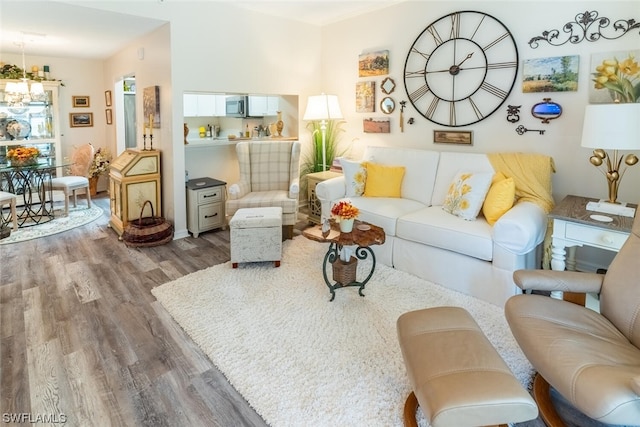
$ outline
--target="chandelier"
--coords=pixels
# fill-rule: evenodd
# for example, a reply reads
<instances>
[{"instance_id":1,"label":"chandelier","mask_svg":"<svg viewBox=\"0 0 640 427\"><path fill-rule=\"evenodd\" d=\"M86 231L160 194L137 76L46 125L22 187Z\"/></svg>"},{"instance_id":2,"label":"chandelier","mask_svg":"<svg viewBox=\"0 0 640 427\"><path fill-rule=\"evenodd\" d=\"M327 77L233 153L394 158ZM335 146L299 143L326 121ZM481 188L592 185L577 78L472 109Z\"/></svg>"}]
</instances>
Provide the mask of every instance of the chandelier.
<instances>
[{"instance_id":1,"label":"chandelier","mask_svg":"<svg viewBox=\"0 0 640 427\"><path fill-rule=\"evenodd\" d=\"M29 80L26 76L26 71L24 47L24 43L17 43L17 45L21 47L22 53L22 62L23 78L21 78L19 82L8 82L5 88L5 98L9 107L17 108L24 107L34 100L42 99L45 95L44 88L41 82L33 82L29 87Z\"/></svg>"}]
</instances>

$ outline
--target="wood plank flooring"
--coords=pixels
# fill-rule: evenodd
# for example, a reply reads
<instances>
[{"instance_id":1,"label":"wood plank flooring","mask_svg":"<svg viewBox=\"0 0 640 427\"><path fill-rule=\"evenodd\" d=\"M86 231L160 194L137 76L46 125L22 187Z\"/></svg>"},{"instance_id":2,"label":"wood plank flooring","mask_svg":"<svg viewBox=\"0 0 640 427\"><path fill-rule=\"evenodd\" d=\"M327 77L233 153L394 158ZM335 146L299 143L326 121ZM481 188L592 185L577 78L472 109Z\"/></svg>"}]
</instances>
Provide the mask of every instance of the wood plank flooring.
<instances>
[{"instance_id":1,"label":"wood plank flooring","mask_svg":"<svg viewBox=\"0 0 640 427\"><path fill-rule=\"evenodd\" d=\"M105 192L94 201L104 210L104 215L88 225L56 235L16 244L0 245L0 419L1 425L101 426L263 426L267 425L173 320L151 294L152 288L192 272L229 260L229 230L204 233L197 239L189 237L158 247L141 249L127 248L108 227L109 199ZM540 419L517 425L523 427L541 427ZM580 417L568 426L593 426Z\"/></svg>"},{"instance_id":2,"label":"wood plank flooring","mask_svg":"<svg viewBox=\"0 0 640 427\"><path fill-rule=\"evenodd\" d=\"M27 422L40 421L39 425L89 426L266 426L264 422L155 300L150 291L154 287L195 271L229 260L229 230L204 233L197 239L190 237L154 248L136 249L126 247L108 227L109 198L103 195L94 201L104 210L104 215L91 224L63 233L22 243L0 246L0 422L4 425L23 425Z\"/></svg>"}]
</instances>

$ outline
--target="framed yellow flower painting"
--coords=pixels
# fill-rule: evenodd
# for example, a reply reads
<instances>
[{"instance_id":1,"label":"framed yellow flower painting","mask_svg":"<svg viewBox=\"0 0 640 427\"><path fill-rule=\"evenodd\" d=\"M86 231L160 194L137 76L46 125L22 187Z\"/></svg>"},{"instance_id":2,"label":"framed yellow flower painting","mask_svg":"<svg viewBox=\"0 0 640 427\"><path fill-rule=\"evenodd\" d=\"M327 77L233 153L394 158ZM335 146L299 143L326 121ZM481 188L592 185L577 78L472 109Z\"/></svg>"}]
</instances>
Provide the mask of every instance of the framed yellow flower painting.
<instances>
[{"instance_id":1,"label":"framed yellow flower painting","mask_svg":"<svg viewBox=\"0 0 640 427\"><path fill-rule=\"evenodd\" d=\"M591 58L589 103L639 103L640 101L640 50L628 50L623 51L593 54Z\"/></svg>"}]
</instances>

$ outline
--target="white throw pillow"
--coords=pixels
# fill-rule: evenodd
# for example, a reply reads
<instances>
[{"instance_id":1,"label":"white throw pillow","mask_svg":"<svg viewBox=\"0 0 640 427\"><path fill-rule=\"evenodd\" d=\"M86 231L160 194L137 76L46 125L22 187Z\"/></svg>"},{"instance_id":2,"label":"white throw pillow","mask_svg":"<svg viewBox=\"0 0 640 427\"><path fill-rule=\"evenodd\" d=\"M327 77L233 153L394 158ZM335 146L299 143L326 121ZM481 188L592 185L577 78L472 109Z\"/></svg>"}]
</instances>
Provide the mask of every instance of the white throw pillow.
<instances>
[{"instance_id":1,"label":"white throw pillow","mask_svg":"<svg viewBox=\"0 0 640 427\"><path fill-rule=\"evenodd\" d=\"M358 197L364 194L367 172L362 162L350 160L344 158L340 158L340 162L342 167L342 171L344 176L346 189L346 197Z\"/></svg>"},{"instance_id":2,"label":"white throw pillow","mask_svg":"<svg viewBox=\"0 0 640 427\"><path fill-rule=\"evenodd\" d=\"M466 220L475 220L482 206L487 193L491 184L493 174L489 173L475 172L463 171L465 172L458 172L449 187L443 206L443 210Z\"/></svg>"}]
</instances>

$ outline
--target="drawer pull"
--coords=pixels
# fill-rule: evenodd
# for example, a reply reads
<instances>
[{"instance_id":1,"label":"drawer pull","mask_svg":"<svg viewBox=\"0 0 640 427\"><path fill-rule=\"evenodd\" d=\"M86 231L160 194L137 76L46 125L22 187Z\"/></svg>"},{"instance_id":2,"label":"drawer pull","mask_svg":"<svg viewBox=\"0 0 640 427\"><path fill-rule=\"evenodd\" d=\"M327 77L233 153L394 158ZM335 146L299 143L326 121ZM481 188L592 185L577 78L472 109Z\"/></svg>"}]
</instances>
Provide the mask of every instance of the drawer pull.
<instances>
[{"instance_id":1,"label":"drawer pull","mask_svg":"<svg viewBox=\"0 0 640 427\"><path fill-rule=\"evenodd\" d=\"M217 193L214 193L210 195L203 195L204 198L211 197L216 197L217 195Z\"/></svg>"},{"instance_id":2,"label":"drawer pull","mask_svg":"<svg viewBox=\"0 0 640 427\"><path fill-rule=\"evenodd\" d=\"M216 213L212 215L205 215L204 217L205 219L213 217L215 217L219 214L217 213Z\"/></svg>"}]
</instances>

